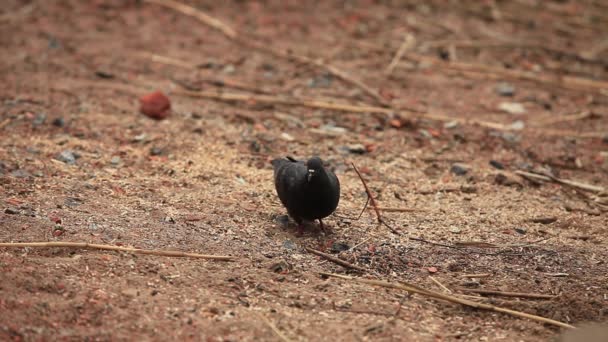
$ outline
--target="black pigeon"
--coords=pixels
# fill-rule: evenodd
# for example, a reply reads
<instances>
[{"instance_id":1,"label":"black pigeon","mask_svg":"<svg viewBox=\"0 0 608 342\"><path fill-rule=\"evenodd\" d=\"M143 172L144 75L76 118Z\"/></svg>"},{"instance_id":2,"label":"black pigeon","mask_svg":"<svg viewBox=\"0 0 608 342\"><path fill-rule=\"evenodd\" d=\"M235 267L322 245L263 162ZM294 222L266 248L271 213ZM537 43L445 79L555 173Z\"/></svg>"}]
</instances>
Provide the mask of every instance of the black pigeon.
<instances>
[{"instance_id":1,"label":"black pigeon","mask_svg":"<svg viewBox=\"0 0 608 342\"><path fill-rule=\"evenodd\" d=\"M306 162L296 160L290 157L273 160L275 186L278 196L290 215L298 224L301 231L303 220L310 221L319 220L321 229L324 229L322 219L333 213L338 206L340 195L340 182L334 173L324 168L322 160L318 157L313 157Z\"/></svg>"}]
</instances>

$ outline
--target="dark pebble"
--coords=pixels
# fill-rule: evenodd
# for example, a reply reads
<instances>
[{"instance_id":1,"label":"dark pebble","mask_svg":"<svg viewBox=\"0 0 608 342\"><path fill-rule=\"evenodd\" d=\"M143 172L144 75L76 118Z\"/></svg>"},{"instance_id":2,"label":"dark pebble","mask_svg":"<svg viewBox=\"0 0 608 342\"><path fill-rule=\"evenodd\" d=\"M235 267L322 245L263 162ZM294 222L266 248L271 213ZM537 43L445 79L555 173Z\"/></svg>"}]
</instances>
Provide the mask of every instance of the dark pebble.
<instances>
[{"instance_id":1,"label":"dark pebble","mask_svg":"<svg viewBox=\"0 0 608 342\"><path fill-rule=\"evenodd\" d=\"M537 218L533 218L528 221L534 223L546 224L550 224L557 221L557 218L555 217L541 217Z\"/></svg>"},{"instance_id":2,"label":"dark pebble","mask_svg":"<svg viewBox=\"0 0 608 342\"><path fill-rule=\"evenodd\" d=\"M459 163L456 163L452 165L450 171L455 174L460 176L463 175L467 174L470 169L471 168L467 165Z\"/></svg>"},{"instance_id":3,"label":"dark pebble","mask_svg":"<svg viewBox=\"0 0 608 342\"><path fill-rule=\"evenodd\" d=\"M65 126L65 122L63 118L59 117L60 118L56 118L52 121L52 125L58 127L63 127Z\"/></svg>"},{"instance_id":4,"label":"dark pebble","mask_svg":"<svg viewBox=\"0 0 608 342\"><path fill-rule=\"evenodd\" d=\"M113 79L115 76L112 74L108 72L100 70L96 70L98 71L95 71L95 75L100 78L107 79Z\"/></svg>"},{"instance_id":5,"label":"dark pebble","mask_svg":"<svg viewBox=\"0 0 608 342\"><path fill-rule=\"evenodd\" d=\"M497 95L510 97L514 95L515 91L515 90L514 86L510 84L505 82L501 82L495 87L495 91L499 94Z\"/></svg>"},{"instance_id":6,"label":"dark pebble","mask_svg":"<svg viewBox=\"0 0 608 342\"><path fill-rule=\"evenodd\" d=\"M500 170L504 170L505 168L503 164L495 160L490 160L489 164L495 168Z\"/></svg>"},{"instance_id":7,"label":"dark pebble","mask_svg":"<svg viewBox=\"0 0 608 342\"><path fill-rule=\"evenodd\" d=\"M279 262L274 264L270 266L270 268L273 272L278 273L283 273L287 272L294 267L285 261L281 261Z\"/></svg>"},{"instance_id":8,"label":"dark pebble","mask_svg":"<svg viewBox=\"0 0 608 342\"><path fill-rule=\"evenodd\" d=\"M522 228L514 228L514 230L518 233L524 235L522 234L526 234L526 230Z\"/></svg>"},{"instance_id":9,"label":"dark pebble","mask_svg":"<svg viewBox=\"0 0 608 342\"><path fill-rule=\"evenodd\" d=\"M159 156L163 154L163 149L159 147L152 147L150 150L150 155L155 156Z\"/></svg>"},{"instance_id":10,"label":"dark pebble","mask_svg":"<svg viewBox=\"0 0 608 342\"><path fill-rule=\"evenodd\" d=\"M289 222L289 217L286 215L280 215L275 218L275 222L279 224L284 227L288 226Z\"/></svg>"},{"instance_id":11,"label":"dark pebble","mask_svg":"<svg viewBox=\"0 0 608 342\"><path fill-rule=\"evenodd\" d=\"M68 150L64 150L55 157L55 159L71 165L76 163L76 159L79 157L72 151Z\"/></svg>"},{"instance_id":12,"label":"dark pebble","mask_svg":"<svg viewBox=\"0 0 608 342\"><path fill-rule=\"evenodd\" d=\"M286 249L291 250L295 250L296 248L296 247L295 243L290 240L285 240L283 244L283 247Z\"/></svg>"},{"instance_id":13,"label":"dark pebble","mask_svg":"<svg viewBox=\"0 0 608 342\"><path fill-rule=\"evenodd\" d=\"M45 123L46 119L46 115L47 114L41 113L37 115L33 122L34 127L35 126L39 126Z\"/></svg>"},{"instance_id":14,"label":"dark pebble","mask_svg":"<svg viewBox=\"0 0 608 342\"><path fill-rule=\"evenodd\" d=\"M83 200L78 198L73 197L69 197L65 199L64 204L68 207L72 208L80 205L83 204Z\"/></svg>"},{"instance_id":15,"label":"dark pebble","mask_svg":"<svg viewBox=\"0 0 608 342\"><path fill-rule=\"evenodd\" d=\"M28 178L32 176L28 171L22 169L18 169L11 172L11 176L15 177L16 178Z\"/></svg>"},{"instance_id":16,"label":"dark pebble","mask_svg":"<svg viewBox=\"0 0 608 342\"><path fill-rule=\"evenodd\" d=\"M5 215L6 214L12 215L19 214L19 211L15 209L11 208L6 208L4 211Z\"/></svg>"},{"instance_id":17,"label":"dark pebble","mask_svg":"<svg viewBox=\"0 0 608 342\"><path fill-rule=\"evenodd\" d=\"M343 242L334 242L331 247L330 251L333 253L339 253L350 249L350 247L347 243Z\"/></svg>"}]
</instances>

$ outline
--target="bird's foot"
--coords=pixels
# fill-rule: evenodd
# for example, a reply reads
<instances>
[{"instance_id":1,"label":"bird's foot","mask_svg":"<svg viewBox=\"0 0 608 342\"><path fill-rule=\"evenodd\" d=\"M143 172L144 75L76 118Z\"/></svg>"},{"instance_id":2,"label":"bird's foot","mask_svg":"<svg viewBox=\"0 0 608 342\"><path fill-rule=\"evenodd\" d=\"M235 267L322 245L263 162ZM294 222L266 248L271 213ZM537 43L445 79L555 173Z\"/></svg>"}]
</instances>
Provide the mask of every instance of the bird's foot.
<instances>
[{"instance_id":1,"label":"bird's foot","mask_svg":"<svg viewBox=\"0 0 608 342\"><path fill-rule=\"evenodd\" d=\"M324 235L328 235L332 232L330 228L326 228L321 219L319 219L320 226L319 224L319 226L321 231Z\"/></svg>"},{"instance_id":2,"label":"bird's foot","mask_svg":"<svg viewBox=\"0 0 608 342\"><path fill-rule=\"evenodd\" d=\"M298 223L297 231L296 232L296 236L300 237L304 235L304 224L302 223Z\"/></svg>"}]
</instances>

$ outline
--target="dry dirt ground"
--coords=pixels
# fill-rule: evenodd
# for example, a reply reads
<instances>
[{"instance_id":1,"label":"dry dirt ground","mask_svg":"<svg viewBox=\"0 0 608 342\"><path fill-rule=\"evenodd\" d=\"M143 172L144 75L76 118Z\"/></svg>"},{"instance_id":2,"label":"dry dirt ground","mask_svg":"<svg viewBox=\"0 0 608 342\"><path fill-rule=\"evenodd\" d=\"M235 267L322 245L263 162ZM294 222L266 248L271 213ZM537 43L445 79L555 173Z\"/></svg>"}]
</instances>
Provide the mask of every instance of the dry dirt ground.
<instances>
[{"instance_id":1,"label":"dry dirt ground","mask_svg":"<svg viewBox=\"0 0 608 342\"><path fill-rule=\"evenodd\" d=\"M408 281L438 292L451 291L453 295L571 323L608 322L607 205L601 194L549 181L532 182L513 173L518 170L542 172L596 186L608 187L608 87L608 5L606 1L286 1L187 1L238 31L242 38L323 61L364 82L390 104L395 113L357 113L255 101L220 101L184 95L184 90L220 91L378 106L377 100L319 67L304 65L253 49L180 12L146 1L6 1L0 10L0 138L0 242L69 241L235 256L233 263L86 249L46 248L0 248L0 340L192 340L225 341L278 340L323 341L552 340L562 332L559 327L335 278L322 279L320 271L394 281ZM313 225L300 237L275 196L269 159L287 154L302 158L319 154L340 178L343 193L337 213L324 221L332 230L324 235ZM172 114L159 122L139 113L138 98L158 88L172 100ZM381 207L404 209L381 214L398 233L377 225L373 210L356 219L367 197L350 161L360 168ZM507 291L556 295L552 300L478 295L461 289ZM305 247L318 249L364 268L365 272L349 270L307 252ZM390 72L385 71L404 41L403 56Z\"/></svg>"}]
</instances>

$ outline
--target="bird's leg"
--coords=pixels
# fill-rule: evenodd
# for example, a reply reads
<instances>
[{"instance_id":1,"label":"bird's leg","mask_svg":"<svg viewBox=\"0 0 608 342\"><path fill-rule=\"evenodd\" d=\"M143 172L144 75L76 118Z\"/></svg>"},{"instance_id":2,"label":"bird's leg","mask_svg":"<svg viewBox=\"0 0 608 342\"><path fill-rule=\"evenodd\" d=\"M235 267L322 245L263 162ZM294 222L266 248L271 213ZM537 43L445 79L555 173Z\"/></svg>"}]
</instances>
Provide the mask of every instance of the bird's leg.
<instances>
[{"instance_id":1,"label":"bird's leg","mask_svg":"<svg viewBox=\"0 0 608 342\"><path fill-rule=\"evenodd\" d=\"M325 234L327 233L327 230L325 228L323 223L321 219L319 219L320 227L321 231Z\"/></svg>"},{"instance_id":2,"label":"bird's leg","mask_svg":"<svg viewBox=\"0 0 608 342\"><path fill-rule=\"evenodd\" d=\"M297 236L301 236L304 235L304 224L302 220L296 220L296 222L298 225L296 234Z\"/></svg>"}]
</instances>

